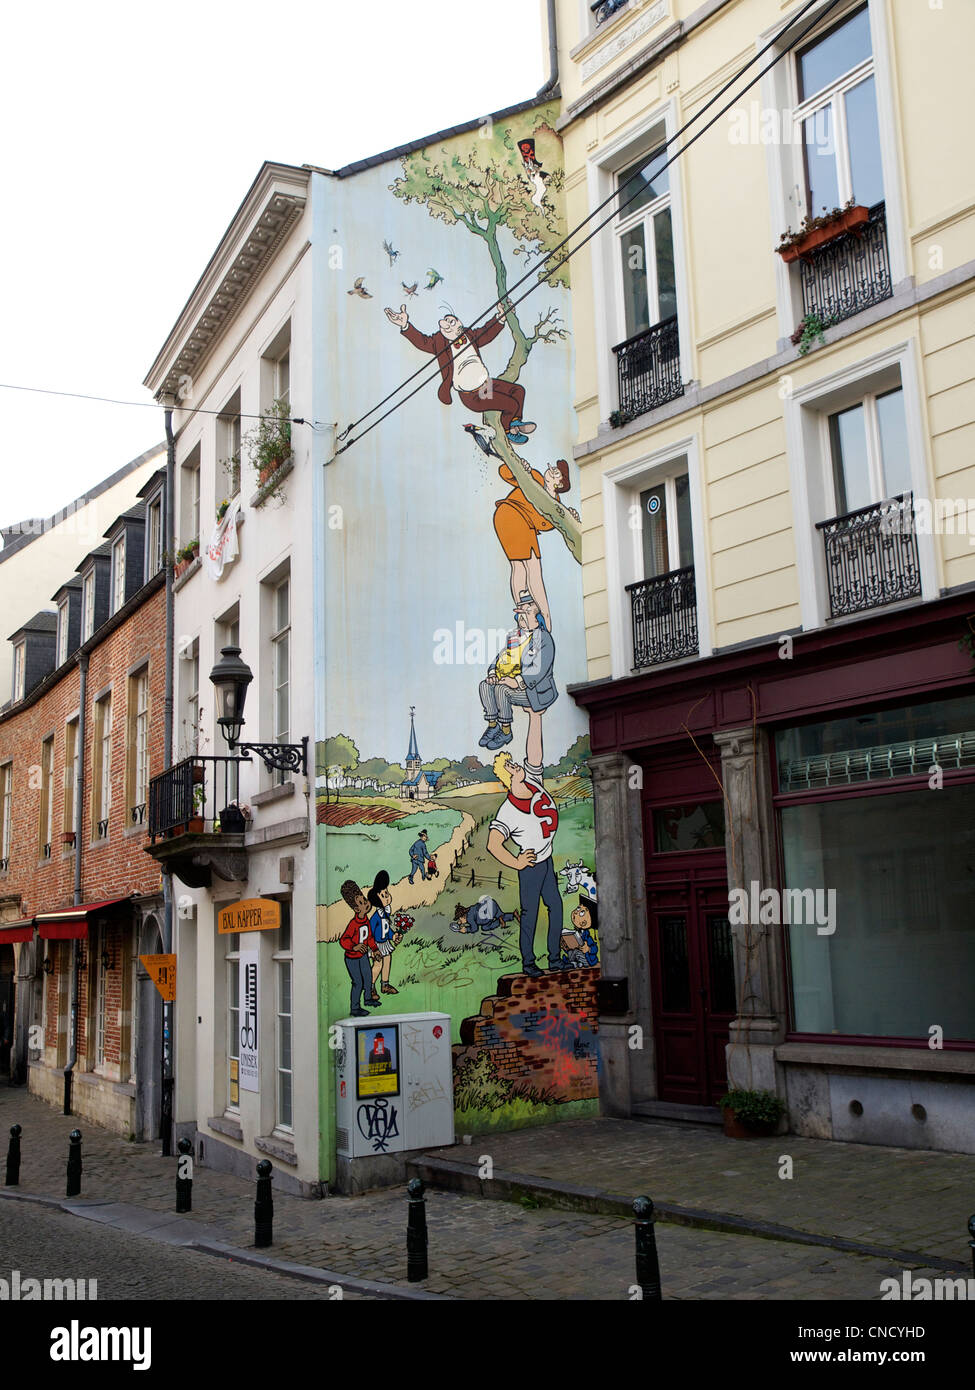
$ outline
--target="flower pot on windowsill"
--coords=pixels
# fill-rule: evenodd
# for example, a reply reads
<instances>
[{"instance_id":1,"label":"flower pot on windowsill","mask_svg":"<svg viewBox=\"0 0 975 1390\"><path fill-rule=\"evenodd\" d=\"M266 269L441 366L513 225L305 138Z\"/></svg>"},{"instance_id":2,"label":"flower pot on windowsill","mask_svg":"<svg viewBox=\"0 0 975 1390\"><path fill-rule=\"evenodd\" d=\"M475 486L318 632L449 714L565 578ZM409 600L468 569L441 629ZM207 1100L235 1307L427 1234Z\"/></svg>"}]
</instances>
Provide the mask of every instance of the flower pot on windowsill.
<instances>
[{"instance_id":1,"label":"flower pot on windowsill","mask_svg":"<svg viewBox=\"0 0 975 1390\"><path fill-rule=\"evenodd\" d=\"M869 208L863 205L858 205L844 210L839 217L831 221L826 225L810 231L802 237L786 246L777 249L784 262L790 263L802 256L850 231L859 232L869 219Z\"/></svg>"},{"instance_id":2,"label":"flower pot on windowsill","mask_svg":"<svg viewBox=\"0 0 975 1390\"><path fill-rule=\"evenodd\" d=\"M194 816L189 819L187 829L187 833L194 834L201 834L205 832L205 822L203 816Z\"/></svg>"},{"instance_id":3,"label":"flower pot on windowsill","mask_svg":"<svg viewBox=\"0 0 975 1390\"><path fill-rule=\"evenodd\" d=\"M259 469L259 484L262 488L284 464L287 460L286 455L273 460Z\"/></svg>"},{"instance_id":4,"label":"flower pot on windowsill","mask_svg":"<svg viewBox=\"0 0 975 1390\"><path fill-rule=\"evenodd\" d=\"M205 771L203 765L197 764L192 767L192 780L194 785L204 784Z\"/></svg>"}]
</instances>

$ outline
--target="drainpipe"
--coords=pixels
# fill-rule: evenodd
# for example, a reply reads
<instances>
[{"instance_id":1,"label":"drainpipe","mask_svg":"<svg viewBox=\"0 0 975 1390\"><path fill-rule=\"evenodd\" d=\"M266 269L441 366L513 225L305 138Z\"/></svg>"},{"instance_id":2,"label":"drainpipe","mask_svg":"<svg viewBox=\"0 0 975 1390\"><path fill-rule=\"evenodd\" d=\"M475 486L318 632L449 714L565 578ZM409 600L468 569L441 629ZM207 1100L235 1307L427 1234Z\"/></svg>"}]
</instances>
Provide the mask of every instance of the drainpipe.
<instances>
[{"instance_id":1,"label":"drainpipe","mask_svg":"<svg viewBox=\"0 0 975 1390\"><path fill-rule=\"evenodd\" d=\"M547 0L547 23L549 42L549 65L550 71L548 79L535 95L539 97L550 95L558 85L559 73L556 22L556 0Z\"/></svg>"},{"instance_id":2,"label":"drainpipe","mask_svg":"<svg viewBox=\"0 0 975 1390\"><path fill-rule=\"evenodd\" d=\"M89 654L83 651L79 659L79 709L77 739L78 756L74 798L75 851L73 900L76 907L82 903L82 854L83 838L82 811L84 804L85 751L87 690ZM63 1114L71 1115L73 1071L77 1061L78 1041L78 1003L80 960L77 939L72 944L72 960L70 981L69 1028L69 1054L64 1073L64 1091Z\"/></svg>"},{"instance_id":3,"label":"drainpipe","mask_svg":"<svg viewBox=\"0 0 975 1390\"><path fill-rule=\"evenodd\" d=\"M165 618L164 762L165 769L172 767L173 753L174 683L174 645L175 637L173 571L173 555L175 544L175 440L172 424L174 397L163 396L167 452L166 475L166 555ZM172 1156L172 1141L174 1086L173 1050L174 1042L174 1008L171 1002L163 1001L163 1018L161 1096L161 1135L163 1156ZM163 892L163 954L172 953L174 941L172 875L165 867L162 874Z\"/></svg>"}]
</instances>

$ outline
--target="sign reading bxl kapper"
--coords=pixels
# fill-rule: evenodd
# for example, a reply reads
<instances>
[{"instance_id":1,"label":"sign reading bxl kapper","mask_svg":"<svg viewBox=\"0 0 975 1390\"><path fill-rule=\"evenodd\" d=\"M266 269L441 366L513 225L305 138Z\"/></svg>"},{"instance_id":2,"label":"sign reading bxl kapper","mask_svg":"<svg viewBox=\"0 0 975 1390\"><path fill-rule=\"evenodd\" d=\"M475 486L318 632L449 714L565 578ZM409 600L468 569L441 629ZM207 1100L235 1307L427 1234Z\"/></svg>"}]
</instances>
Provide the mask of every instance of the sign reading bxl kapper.
<instances>
[{"instance_id":1,"label":"sign reading bxl kapper","mask_svg":"<svg viewBox=\"0 0 975 1390\"><path fill-rule=\"evenodd\" d=\"M278 929L281 924L281 905L277 900L262 898L237 901L218 910L217 921L219 934L230 934L251 931Z\"/></svg>"}]
</instances>

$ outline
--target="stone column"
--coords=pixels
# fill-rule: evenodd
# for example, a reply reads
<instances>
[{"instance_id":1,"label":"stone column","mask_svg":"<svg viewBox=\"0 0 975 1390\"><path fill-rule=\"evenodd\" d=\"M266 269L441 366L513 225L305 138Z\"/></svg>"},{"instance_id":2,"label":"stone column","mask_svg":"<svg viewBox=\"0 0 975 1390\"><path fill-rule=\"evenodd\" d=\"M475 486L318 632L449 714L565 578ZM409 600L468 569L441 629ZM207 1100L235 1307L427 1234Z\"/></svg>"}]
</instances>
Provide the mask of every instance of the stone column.
<instances>
[{"instance_id":1,"label":"stone column","mask_svg":"<svg viewBox=\"0 0 975 1390\"><path fill-rule=\"evenodd\" d=\"M642 825L640 768L621 753L594 755L588 762L593 778L601 976L603 980L627 979L629 1009L626 1014L599 1017L600 1099L601 1114L628 1117L634 1103L656 1095Z\"/></svg>"},{"instance_id":2,"label":"stone column","mask_svg":"<svg viewBox=\"0 0 975 1390\"><path fill-rule=\"evenodd\" d=\"M754 922L749 905L745 911L746 923L736 925L732 915L738 1014L731 1026L727 1055L729 1087L772 1090L785 1097L784 1074L774 1061L774 1049L784 1039L787 1023L783 968L783 926ZM743 889L748 903L757 902L763 888L779 889L774 850L775 838L767 735L763 730L750 727L714 733L714 739L721 752L721 777L725 795L727 873L729 890Z\"/></svg>"}]
</instances>

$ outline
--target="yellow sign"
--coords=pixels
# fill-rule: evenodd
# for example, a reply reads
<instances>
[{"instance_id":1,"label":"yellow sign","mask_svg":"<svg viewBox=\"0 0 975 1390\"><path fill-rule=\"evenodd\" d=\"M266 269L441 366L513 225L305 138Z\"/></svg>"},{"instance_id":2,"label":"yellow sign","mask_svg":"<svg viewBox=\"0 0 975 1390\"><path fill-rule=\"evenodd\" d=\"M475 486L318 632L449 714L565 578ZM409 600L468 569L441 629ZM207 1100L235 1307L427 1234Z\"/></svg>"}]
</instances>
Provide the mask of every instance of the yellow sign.
<instances>
[{"instance_id":1,"label":"yellow sign","mask_svg":"<svg viewBox=\"0 0 975 1390\"><path fill-rule=\"evenodd\" d=\"M235 1105L239 1104L239 1060L231 1057L230 1062L229 1078L230 1104Z\"/></svg>"},{"instance_id":2,"label":"yellow sign","mask_svg":"<svg viewBox=\"0 0 975 1390\"><path fill-rule=\"evenodd\" d=\"M176 970L177 958L175 954L159 954L155 955L143 955L138 958L152 979L163 1000L172 1003L176 996Z\"/></svg>"},{"instance_id":3,"label":"yellow sign","mask_svg":"<svg viewBox=\"0 0 975 1390\"><path fill-rule=\"evenodd\" d=\"M220 909L218 913L218 934L227 934L280 928L281 923L281 905L277 900L256 898L237 902Z\"/></svg>"}]
</instances>

